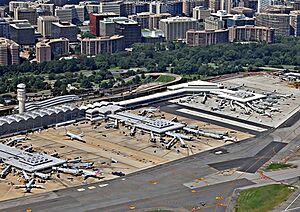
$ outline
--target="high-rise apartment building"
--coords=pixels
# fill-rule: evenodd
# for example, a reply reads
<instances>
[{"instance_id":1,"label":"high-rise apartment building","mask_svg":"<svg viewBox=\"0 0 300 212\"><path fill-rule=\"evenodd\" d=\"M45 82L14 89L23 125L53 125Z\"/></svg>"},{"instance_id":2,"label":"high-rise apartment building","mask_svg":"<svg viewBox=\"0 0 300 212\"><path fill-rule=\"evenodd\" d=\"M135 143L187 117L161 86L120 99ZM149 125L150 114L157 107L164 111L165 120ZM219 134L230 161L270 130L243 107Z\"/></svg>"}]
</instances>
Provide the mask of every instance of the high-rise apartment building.
<instances>
[{"instance_id":1,"label":"high-rise apartment building","mask_svg":"<svg viewBox=\"0 0 300 212\"><path fill-rule=\"evenodd\" d=\"M81 42L81 54L90 55L95 55L103 53L113 53L115 52L124 50L124 36L114 35L115 36L107 37L87 38L82 39Z\"/></svg>"},{"instance_id":2,"label":"high-rise apartment building","mask_svg":"<svg viewBox=\"0 0 300 212\"><path fill-rule=\"evenodd\" d=\"M242 42L253 41L262 42L273 43L275 39L275 30L271 28L267 27L256 26L252 26L248 25L250 26L237 26L229 27L229 41L232 42Z\"/></svg>"},{"instance_id":3,"label":"high-rise apartment building","mask_svg":"<svg viewBox=\"0 0 300 212\"><path fill-rule=\"evenodd\" d=\"M19 64L20 60L19 61L20 57L19 56L20 52L19 45L13 41L5 38L0 38L0 65L4 65Z\"/></svg>"},{"instance_id":4,"label":"high-rise apartment building","mask_svg":"<svg viewBox=\"0 0 300 212\"><path fill-rule=\"evenodd\" d=\"M206 46L221 43L225 43L229 42L228 39L228 34L229 30L227 29L223 29L221 30L204 30L200 31L192 30L188 30L186 33L186 40L188 45L193 46Z\"/></svg>"},{"instance_id":5,"label":"high-rise apartment building","mask_svg":"<svg viewBox=\"0 0 300 212\"><path fill-rule=\"evenodd\" d=\"M198 21L195 19L187 17L171 17L169 18L160 20L159 27L159 29L163 31L166 39L168 41L180 40L184 40L186 37L186 32L191 29L195 29L196 30L199 28Z\"/></svg>"},{"instance_id":6,"label":"high-rise apartment building","mask_svg":"<svg viewBox=\"0 0 300 212\"><path fill-rule=\"evenodd\" d=\"M44 62L51 61L51 49L50 45L46 44L48 43L42 42L38 42L36 45L36 59L38 63Z\"/></svg>"},{"instance_id":7,"label":"high-rise apartment building","mask_svg":"<svg viewBox=\"0 0 300 212\"><path fill-rule=\"evenodd\" d=\"M50 38L52 34L52 23L55 22L59 22L59 18L55 16L40 16L39 18L38 16L37 27L37 31L41 33L43 37L48 38Z\"/></svg>"},{"instance_id":8,"label":"high-rise apartment building","mask_svg":"<svg viewBox=\"0 0 300 212\"><path fill-rule=\"evenodd\" d=\"M291 11L290 16L290 21L291 31L291 35L295 36L296 37L300 36L300 11L298 10L296 11Z\"/></svg>"},{"instance_id":9,"label":"high-rise apartment building","mask_svg":"<svg viewBox=\"0 0 300 212\"><path fill-rule=\"evenodd\" d=\"M281 14L263 13L259 13L256 17L256 25L258 26L262 26L272 28L276 29L275 30L275 36L289 36L290 34L290 16L287 14Z\"/></svg>"}]
</instances>

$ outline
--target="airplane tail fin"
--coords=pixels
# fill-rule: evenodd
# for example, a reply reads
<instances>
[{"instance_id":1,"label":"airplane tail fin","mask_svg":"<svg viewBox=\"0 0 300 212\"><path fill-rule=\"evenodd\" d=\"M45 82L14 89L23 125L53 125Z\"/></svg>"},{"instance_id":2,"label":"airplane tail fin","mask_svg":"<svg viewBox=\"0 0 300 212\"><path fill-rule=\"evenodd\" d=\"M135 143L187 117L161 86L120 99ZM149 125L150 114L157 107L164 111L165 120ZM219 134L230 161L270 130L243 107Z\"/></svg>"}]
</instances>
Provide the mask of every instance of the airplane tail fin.
<instances>
[{"instance_id":1,"label":"airplane tail fin","mask_svg":"<svg viewBox=\"0 0 300 212\"><path fill-rule=\"evenodd\" d=\"M66 127L64 127L65 133L66 136L68 132L68 131Z\"/></svg>"}]
</instances>

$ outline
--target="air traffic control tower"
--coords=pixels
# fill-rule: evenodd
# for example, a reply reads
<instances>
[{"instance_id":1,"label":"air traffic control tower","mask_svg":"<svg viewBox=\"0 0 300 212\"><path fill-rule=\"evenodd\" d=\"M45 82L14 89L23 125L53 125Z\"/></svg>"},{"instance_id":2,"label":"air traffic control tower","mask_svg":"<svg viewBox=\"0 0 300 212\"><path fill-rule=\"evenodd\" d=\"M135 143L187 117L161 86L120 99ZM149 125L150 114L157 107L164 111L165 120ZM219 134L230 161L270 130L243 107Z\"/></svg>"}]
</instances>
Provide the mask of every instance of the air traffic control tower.
<instances>
[{"instance_id":1,"label":"air traffic control tower","mask_svg":"<svg viewBox=\"0 0 300 212\"><path fill-rule=\"evenodd\" d=\"M20 84L18 84L17 87L17 99L19 102L19 113L21 113L25 112L25 108L26 92L26 85L22 83Z\"/></svg>"}]
</instances>

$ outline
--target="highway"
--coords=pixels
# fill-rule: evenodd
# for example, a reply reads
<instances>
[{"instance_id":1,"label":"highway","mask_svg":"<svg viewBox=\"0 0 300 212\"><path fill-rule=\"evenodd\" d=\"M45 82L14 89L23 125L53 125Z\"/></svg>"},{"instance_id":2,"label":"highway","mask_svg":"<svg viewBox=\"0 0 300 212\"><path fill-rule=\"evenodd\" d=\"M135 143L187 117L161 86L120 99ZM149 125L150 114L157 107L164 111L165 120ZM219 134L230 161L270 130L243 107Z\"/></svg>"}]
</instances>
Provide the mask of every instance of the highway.
<instances>
[{"instance_id":1,"label":"highway","mask_svg":"<svg viewBox=\"0 0 300 212\"><path fill-rule=\"evenodd\" d=\"M134 173L128 175L122 178L86 185L49 192L21 198L0 202L0 211L24 211L27 207L35 211L61 211L65 212L84 211L107 211L117 212L130 211L129 206L136 209L135 211L142 211L143 209L156 207L181 208L189 212L192 208L199 207L203 209L200 211L225 211L228 198L231 194L234 188L254 184L241 175L237 178L229 182L222 182L218 184L209 185L198 189L190 189L182 184L201 178L205 180L205 176L218 172L218 169L213 168L212 164L226 163L227 167L240 167L245 171L250 173L257 170L263 163L261 159L265 158L269 159L280 150L289 151L285 147L286 143L293 142L295 146L300 144L300 139L295 139L300 134L299 127L300 127L299 114L296 114L297 118L290 119L288 128L271 129L252 138L236 143L229 144L220 148L226 149L228 153L219 155L215 155L212 151L207 151ZM237 162L235 162L239 161L246 161L239 166ZM206 206L201 206L201 202L205 202ZM252 159L249 163L249 158Z\"/></svg>"}]
</instances>

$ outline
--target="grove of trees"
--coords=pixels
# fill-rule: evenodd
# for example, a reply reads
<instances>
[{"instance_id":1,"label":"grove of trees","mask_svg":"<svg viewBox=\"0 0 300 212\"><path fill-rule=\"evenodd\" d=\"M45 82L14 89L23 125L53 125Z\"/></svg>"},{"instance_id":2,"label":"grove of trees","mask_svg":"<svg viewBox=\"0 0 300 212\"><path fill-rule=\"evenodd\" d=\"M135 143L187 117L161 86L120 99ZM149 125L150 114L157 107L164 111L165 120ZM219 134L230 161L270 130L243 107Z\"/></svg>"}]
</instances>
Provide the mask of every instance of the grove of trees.
<instances>
[{"instance_id":1,"label":"grove of trees","mask_svg":"<svg viewBox=\"0 0 300 212\"><path fill-rule=\"evenodd\" d=\"M119 52L112 54L101 54L94 57L89 57L82 55L76 59L66 60L56 60L39 64L26 61L19 65L4 66L0 66L0 93L8 92L14 90L18 82L25 82L30 90L34 91L36 90L49 89L50 85L46 81L44 76L48 76L49 80L56 80L54 85L55 89L61 88L59 94L66 85L74 82L78 83L84 88L91 88L94 84L107 88L113 86L115 80L108 69L114 67L120 67L121 69L138 68L145 68L150 72L163 72L170 71L177 74L189 74L205 76L211 76L230 73L245 71L242 67L271 66L292 65L299 69L300 63L300 38L279 38L275 44L259 43L252 43L244 44L236 43L215 45L204 47L190 47L181 43L134 44L132 52ZM77 73L81 70L95 70L92 75L88 77ZM129 73L129 75L134 75L134 73Z\"/></svg>"}]
</instances>

